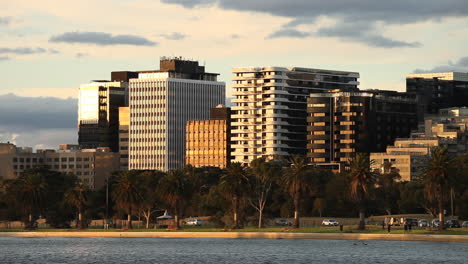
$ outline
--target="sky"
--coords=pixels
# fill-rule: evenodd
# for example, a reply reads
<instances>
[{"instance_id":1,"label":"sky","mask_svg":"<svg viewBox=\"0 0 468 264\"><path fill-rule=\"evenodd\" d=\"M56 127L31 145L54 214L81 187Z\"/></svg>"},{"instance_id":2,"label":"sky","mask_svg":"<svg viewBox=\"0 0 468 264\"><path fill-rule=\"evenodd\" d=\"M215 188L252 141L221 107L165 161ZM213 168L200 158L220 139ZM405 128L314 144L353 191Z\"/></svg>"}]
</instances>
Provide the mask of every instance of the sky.
<instances>
[{"instance_id":1,"label":"sky","mask_svg":"<svg viewBox=\"0 0 468 264\"><path fill-rule=\"evenodd\" d=\"M231 67L263 66L306 67L360 72L360 89L381 89L405 91L405 74L416 72L468 71L468 1L464 0L327 0L138 0L82 0L78 1L60 0L0 0L0 74L2 81L0 88L0 142L10 141L19 145L37 148L54 148L63 143L77 143L77 95L79 85L96 79L110 79L110 71L158 69L160 56L178 56L198 60L206 66L207 71L220 73L220 80L226 82L230 96Z\"/></svg>"}]
</instances>

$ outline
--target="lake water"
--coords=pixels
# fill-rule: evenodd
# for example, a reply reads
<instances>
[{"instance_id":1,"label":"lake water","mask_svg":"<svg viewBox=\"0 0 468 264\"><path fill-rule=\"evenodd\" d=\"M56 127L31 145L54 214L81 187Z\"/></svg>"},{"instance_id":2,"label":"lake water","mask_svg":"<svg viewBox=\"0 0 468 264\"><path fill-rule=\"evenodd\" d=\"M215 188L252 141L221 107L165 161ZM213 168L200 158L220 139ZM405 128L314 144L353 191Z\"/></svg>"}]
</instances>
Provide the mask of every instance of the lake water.
<instances>
[{"instance_id":1,"label":"lake water","mask_svg":"<svg viewBox=\"0 0 468 264\"><path fill-rule=\"evenodd\" d=\"M178 263L251 263L259 264L268 263L373 263L468 263L468 243L412 242L388 241L313 240L297 240L241 239L145 238L20 238L0 237L0 263L159 263L169 264Z\"/></svg>"}]
</instances>

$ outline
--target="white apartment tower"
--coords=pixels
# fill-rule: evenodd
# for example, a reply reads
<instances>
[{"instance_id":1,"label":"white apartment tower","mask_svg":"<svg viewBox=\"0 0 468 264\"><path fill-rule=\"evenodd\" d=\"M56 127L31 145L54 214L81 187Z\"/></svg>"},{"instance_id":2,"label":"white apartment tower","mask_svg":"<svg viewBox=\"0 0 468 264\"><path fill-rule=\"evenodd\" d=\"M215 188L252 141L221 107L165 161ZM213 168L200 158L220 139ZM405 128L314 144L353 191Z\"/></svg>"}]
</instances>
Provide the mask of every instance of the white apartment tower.
<instances>
[{"instance_id":1,"label":"white apartment tower","mask_svg":"<svg viewBox=\"0 0 468 264\"><path fill-rule=\"evenodd\" d=\"M210 119L210 109L225 102L225 83L217 81L217 74L211 73L206 73L204 67L198 65L197 61L189 61L178 58L162 58L160 62L160 71L139 72L137 79L130 79L129 89L130 95L129 170L159 170L166 171L171 169L180 168L185 165L185 128L188 120Z\"/></svg>"},{"instance_id":2,"label":"white apartment tower","mask_svg":"<svg viewBox=\"0 0 468 264\"><path fill-rule=\"evenodd\" d=\"M332 89L356 90L358 85L359 73L339 71L303 68L265 67L261 68L233 68L233 92L232 121L231 137L233 150L232 155L234 162L248 163L258 157L277 158L286 158L293 154L306 155L307 115L307 98L310 94Z\"/></svg>"}]
</instances>

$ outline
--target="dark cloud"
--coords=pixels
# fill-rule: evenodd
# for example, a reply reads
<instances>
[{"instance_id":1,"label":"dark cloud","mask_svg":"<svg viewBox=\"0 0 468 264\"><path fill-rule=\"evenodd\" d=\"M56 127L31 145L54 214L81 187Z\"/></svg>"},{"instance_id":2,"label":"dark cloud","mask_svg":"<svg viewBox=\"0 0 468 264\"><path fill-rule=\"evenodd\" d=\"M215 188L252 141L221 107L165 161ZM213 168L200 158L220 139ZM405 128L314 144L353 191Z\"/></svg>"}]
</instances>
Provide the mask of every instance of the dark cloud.
<instances>
[{"instance_id":1,"label":"dark cloud","mask_svg":"<svg viewBox=\"0 0 468 264\"><path fill-rule=\"evenodd\" d=\"M160 36L168 40L181 40L187 37L187 35L181 33L175 32L173 32L169 34L161 34Z\"/></svg>"},{"instance_id":2,"label":"dark cloud","mask_svg":"<svg viewBox=\"0 0 468 264\"><path fill-rule=\"evenodd\" d=\"M0 56L0 61L5 61L10 60L10 57L6 56Z\"/></svg>"},{"instance_id":3,"label":"dark cloud","mask_svg":"<svg viewBox=\"0 0 468 264\"><path fill-rule=\"evenodd\" d=\"M281 29L277 31L274 32L267 37L268 39L279 38L306 38L312 36L312 33L300 31L294 29L290 29L286 28L285 29Z\"/></svg>"},{"instance_id":4,"label":"dark cloud","mask_svg":"<svg viewBox=\"0 0 468 264\"><path fill-rule=\"evenodd\" d=\"M13 94L0 95L0 142L10 141L22 146L29 146L41 148L46 147L55 147L59 144L64 143L76 143L77 109L77 99L64 99L49 97L27 97L17 96Z\"/></svg>"},{"instance_id":5,"label":"dark cloud","mask_svg":"<svg viewBox=\"0 0 468 264\"><path fill-rule=\"evenodd\" d=\"M217 1L211 0L161 0L163 3L178 4L188 8L192 8L198 6L209 5L214 3Z\"/></svg>"},{"instance_id":6,"label":"dark cloud","mask_svg":"<svg viewBox=\"0 0 468 264\"><path fill-rule=\"evenodd\" d=\"M292 0L288 1L280 0L239 0L235 1L227 0L162 0L162 2L181 5L188 8L192 8L205 5L216 5L221 8L231 10L260 12L276 16L287 17L293 19L279 30L271 34L270 37L277 35L285 37L290 33L291 37L305 37L303 34L287 30L303 24L314 24L319 17L327 17L337 21L337 28L345 27L349 24L370 24L369 28L360 28L354 25L360 31L353 34L335 29L331 34L331 28L325 28L319 29L318 34L324 37L336 37L359 42L378 47L419 47L420 43L395 40L383 36L373 29L379 24L380 26L412 24L429 20L440 21L447 18L468 18L468 2L464 0L445 0L442 5L439 0L399 0L386 1L366 0L336 0L332 1L316 0Z\"/></svg>"},{"instance_id":7,"label":"dark cloud","mask_svg":"<svg viewBox=\"0 0 468 264\"><path fill-rule=\"evenodd\" d=\"M12 20L12 18L10 17L0 17L0 25L7 25L11 24Z\"/></svg>"},{"instance_id":8,"label":"dark cloud","mask_svg":"<svg viewBox=\"0 0 468 264\"><path fill-rule=\"evenodd\" d=\"M76 32L67 32L50 38L49 41L52 42L73 43L92 44L104 46L109 45L124 45L147 46L157 46L158 42L154 42L146 38L134 35L113 35L108 33L100 32Z\"/></svg>"},{"instance_id":9,"label":"dark cloud","mask_svg":"<svg viewBox=\"0 0 468 264\"><path fill-rule=\"evenodd\" d=\"M0 95L0 115L1 125L14 128L25 129L50 128L72 128L76 127L77 121L77 99L63 99L51 97L27 97L17 96L13 94L7 94L3 95Z\"/></svg>"},{"instance_id":10,"label":"dark cloud","mask_svg":"<svg viewBox=\"0 0 468 264\"><path fill-rule=\"evenodd\" d=\"M370 46L386 48L407 47L418 47L423 45L418 42L407 42L403 41L395 40L379 35L376 29L371 25L367 23L359 22L349 23L342 25L337 25L330 27L323 28L319 29L316 33L317 36L326 37L336 37L344 40L364 43Z\"/></svg>"},{"instance_id":11,"label":"dark cloud","mask_svg":"<svg viewBox=\"0 0 468 264\"><path fill-rule=\"evenodd\" d=\"M468 57L463 57L456 61L457 62L448 61L446 65L440 65L435 67L431 69L417 69L413 72L416 73L424 73L445 72L468 72Z\"/></svg>"},{"instance_id":12,"label":"dark cloud","mask_svg":"<svg viewBox=\"0 0 468 264\"><path fill-rule=\"evenodd\" d=\"M35 48L21 47L19 48L0 48L0 54L11 54L24 55L37 54L46 53L47 51L46 49L42 48Z\"/></svg>"}]
</instances>

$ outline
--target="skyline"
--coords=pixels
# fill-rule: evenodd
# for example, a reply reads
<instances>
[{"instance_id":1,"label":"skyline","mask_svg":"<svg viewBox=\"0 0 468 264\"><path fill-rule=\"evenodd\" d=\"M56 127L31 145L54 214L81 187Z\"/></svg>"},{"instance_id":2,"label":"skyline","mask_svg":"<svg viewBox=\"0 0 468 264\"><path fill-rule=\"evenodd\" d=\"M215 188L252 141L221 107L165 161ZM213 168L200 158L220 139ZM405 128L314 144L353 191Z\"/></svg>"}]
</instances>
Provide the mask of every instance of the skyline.
<instances>
[{"instance_id":1,"label":"skyline","mask_svg":"<svg viewBox=\"0 0 468 264\"><path fill-rule=\"evenodd\" d=\"M422 8L416 1L394 1L390 4L364 0L354 1L338 1L323 3L319 1L289 1L287 5L280 1L235 1L187 0L183 1L115 0L70 2L49 0L38 2L23 0L14 1L2 0L3 10L0 14L0 62L4 83L0 90L0 142L10 141L22 146L55 147L60 143L76 143L76 101L79 85L95 79L109 79L111 71L126 70L151 70L157 68L159 56L183 56L205 62L208 71L221 73L219 80L227 83L227 97L231 96L231 68L249 66L295 66L360 72L360 89L372 88L405 91L405 74L428 71L468 71L468 58L464 51L468 38L468 4L461 0L449 0L441 7L437 1L427 1ZM55 109L35 107L53 105Z\"/></svg>"}]
</instances>

